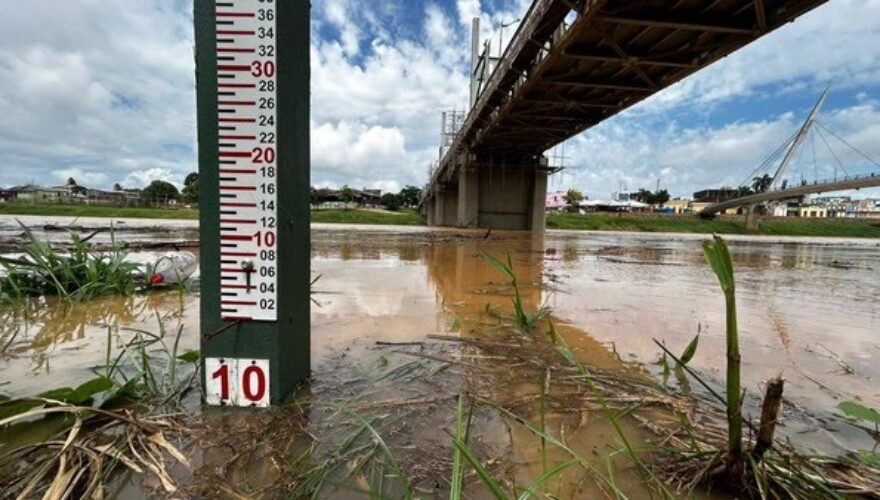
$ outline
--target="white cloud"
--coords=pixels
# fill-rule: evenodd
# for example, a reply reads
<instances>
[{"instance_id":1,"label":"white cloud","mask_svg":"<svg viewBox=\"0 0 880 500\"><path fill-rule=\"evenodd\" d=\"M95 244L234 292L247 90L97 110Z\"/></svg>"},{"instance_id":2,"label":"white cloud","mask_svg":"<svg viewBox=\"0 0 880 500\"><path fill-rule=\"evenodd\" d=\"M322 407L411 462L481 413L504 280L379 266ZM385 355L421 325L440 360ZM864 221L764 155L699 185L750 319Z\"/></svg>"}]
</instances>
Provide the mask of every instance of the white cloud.
<instances>
[{"instance_id":1,"label":"white cloud","mask_svg":"<svg viewBox=\"0 0 880 500\"><path fill-rule=\"evenodd\" d=\"M154 168L146 170L139 170L131 172L123 181L122 185L127 188L141 188L145 187L155 180L159 180L169 182L180 188L182 187L182 182L180 182L179 175L169 169L161 168Z\"/></svg>"},{"instance_id":2,"label":"white cloud","mask_svg":"<svg viewBox=\"0 0 880 500\"><path fill-rule=\"evenodd\" d=\"M80 172L76 178L98 183L144 185L155 178L179 180L196 168L191 2L183 0L147 0L131 3L84 0L32 0L5 11L0 23L0 184L57 181L62 172ZM686 193L694 187L734 182L796 127L794 115L764 116L749 121L704 125L698 119L681 122L683 115L707 120L718 110L735 110L750 98L811 94L831 80L835 90L857 96L855 102L826 112L826 120L852 144L878 157L876 90L880 81L880 52L866 48L880 45L880 0L836 0L570 142L566 153L573 168L564 179L605 197L621 181L634 188L661 176L664 184ZM324 0L313 5L312 80L313 179L318 183L389 187L425 182L428 164L436 159L440 111L463 108L467 101L471 17L481 16L483 38L490 38L497 53L498 25L522 17L531 1L434 0L416 5L417 16L402 14L411 4L354 0ZM516 29L512 26L504 31L504 46Z\"/></svg>"},{"instance_id":3,"label":"white cloud","mask_svg":"<svg viewBox=\"0 0 880 500\"><path fill-rule=\"evenodd\" d=\"M95 171L90 169L76 168L70 168L54 171L53 174L60 183L65 183L70 177L77 181L77 184L84 186L101 186L107 184L107 177L104 173Z\"/></svg>"},{"instance_id":4,"label":"white cloud","mask_svg":"<svg viewBox=\"0 0 880 500\"><path fill-rule=\"evenodd\" d=\"M735 186L747 181L749 174L798 129L802 119L789 112L779 116L753 122L737 122L716 127L706 125L683 128L674 123L662 129L645 126L636 116L610 121L569 142L566 151L571 169L552 183L552 188L559 189L572 185L583 189L593 198L605 198L622 187L632 190L641 188L654 189L658 179L674 195L688 196L697 190L708 187ZM875 101L836 110L823 115L820 121L848 143L871 158L880 160L880 105ZM834 175L836 161L819 136L813 134L789 169L786 177L796 183L802 173L805 179L830 178ZM825 132L830 148L851 174L880 171L880 167L870 162L848 146ZM812 159L814 139L816 162Z\"/></svg>"},{"instance_id":5,"label":"white cloud","mask_svg":"<svg viewBox=\"0 0 880 500\"><path fill-rule=\"evenodd\" d=\"M169 164L182 174L195 169L194 139L195 119L191 22L181 4L176 9L168 2L109 3L80 0L61 2L34 0L6 9L0 20L0 114L0 171L7 182L50 182L54 171L70 169L102 173L94 181L111 184L124 178L130 170Z\"/></svg>"}]
</instances>

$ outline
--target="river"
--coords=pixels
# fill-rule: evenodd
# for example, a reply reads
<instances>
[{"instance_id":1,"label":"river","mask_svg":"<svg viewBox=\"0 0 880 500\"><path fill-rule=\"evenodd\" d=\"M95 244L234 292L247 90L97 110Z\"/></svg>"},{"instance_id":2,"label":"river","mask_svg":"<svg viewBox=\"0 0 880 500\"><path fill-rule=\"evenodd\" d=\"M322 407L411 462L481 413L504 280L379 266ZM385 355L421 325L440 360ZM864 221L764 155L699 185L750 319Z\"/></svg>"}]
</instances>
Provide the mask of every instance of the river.
<instances>
[{"instance_id":1,"label":"river","mask_svg":"<svg viewBox=\"0 0 880 500\"><path fill-rule=\"evenodd\" d=\"M543 305L568 338L574 339L587 361L599 368L634 370L659 380L663 376L656 339L678 353L699 333L699 346L690 366L722 388L725 360L724 307L717 280L701 255L701 235L594 233L549 231L541 238L515 233L445 230L414 228L317 225L312 230L312 272L320 277L314 288L312 319L313 396L336 391L344 370L387 362L376 344L401 345L430 341L429 335L473 336L486 329L487 311L511 311L504 277L481 258L481 251L513 262L527 309L536 310ZM786 380L785 395L790 414L781 430L802 449L838 454L875 445L870 434L836 416L836 404L849 399L880 409L880 247L878 240L730 237L729 242L735 263L746 413L756 418L763 381L781 373ZM0 310L0 393L19 396L88 379L90 369L104 362L109 328L156 330L157 315L182 331L182 348L198 348L198 294L194 291L174 291L127 298L106 298L72 306L53 299L37 301L25 311ZM506 454L497 435L486 446ZM172 225L175 236L194 227ZM160 222L143 225L148 235ZM534 387L517 387L516 392L534 391ZM520 448L518 461L530 455Z\"/></svg>"}]
</instances>

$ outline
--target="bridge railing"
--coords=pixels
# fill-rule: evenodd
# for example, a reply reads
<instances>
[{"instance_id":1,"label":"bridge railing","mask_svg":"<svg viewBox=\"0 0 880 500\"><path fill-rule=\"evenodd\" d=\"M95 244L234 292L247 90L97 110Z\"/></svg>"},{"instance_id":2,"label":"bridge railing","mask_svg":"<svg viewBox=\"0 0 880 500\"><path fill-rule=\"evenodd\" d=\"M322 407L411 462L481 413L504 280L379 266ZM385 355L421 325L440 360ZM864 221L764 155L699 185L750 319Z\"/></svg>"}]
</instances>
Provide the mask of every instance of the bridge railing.
<instances>
[{"instance_id":1,"label":"bridge railing","mask_svg":"<svg viewBox=\"0 0 880 500\"><path fill-rule=\"evenodd\" d=\"M547 11L557 0L535 0L530 7L494 69L484 89L477 98L476 102L470 110L461 131L467 131L472 127L491 97L497 90L504 78L512 68L513 61L523 48L530 40L532 34ZM434 174L436 175L443 171L444 166L449 163L461 146L464 139L464 133L459 133L440 161L440 166ZM526 77L520 77L514 87L520 86ZM539 61L543 56L543 49L538 55Z\"/></svg>"},{"instance_id":2,"label":"bridge railing","mask_svg":"<svg viewBox=\"0 0 880 500\"><path fill-rule=\"evenodd\" d=\"M856 181L880 177L880 172L869 172L871 173L862 174L839 176L833 178L819 179L814 180L811 182L807 181L803 181L799 183L788 183L785 188L779 187L770 191L786 191L809 186L840 183L845 182Z\"/></svg>"}]
</instances>

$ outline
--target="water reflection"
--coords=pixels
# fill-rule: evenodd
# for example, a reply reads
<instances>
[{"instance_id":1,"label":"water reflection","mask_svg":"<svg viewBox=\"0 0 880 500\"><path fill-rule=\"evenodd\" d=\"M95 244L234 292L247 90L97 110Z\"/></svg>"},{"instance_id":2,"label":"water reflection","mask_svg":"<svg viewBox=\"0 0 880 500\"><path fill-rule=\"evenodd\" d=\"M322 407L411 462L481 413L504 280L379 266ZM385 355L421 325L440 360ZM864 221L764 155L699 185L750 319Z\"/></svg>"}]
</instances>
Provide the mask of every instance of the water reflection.
<instances>
[{"instance_id":1,"label":"water reflection","mask_svg":"<svg viewBox=\"0 0 880 500\"><path fill-rule=\"evenodd\" d=\"M158 317L162 318L167 327L186 325L182 348L197 348L197 296L181 294L175 291L123 297L115 296L74 303L55 297L36 298L0 308L0 344L4 347L0 352L0 382L7 382L4 392L13 395L31 394L52 388L82 382L90 376L89 369L104 362L109 329L137 328L149 331L158 331ZM27 372L28 377L17 377Z\"/></svg>"}]
</instances>

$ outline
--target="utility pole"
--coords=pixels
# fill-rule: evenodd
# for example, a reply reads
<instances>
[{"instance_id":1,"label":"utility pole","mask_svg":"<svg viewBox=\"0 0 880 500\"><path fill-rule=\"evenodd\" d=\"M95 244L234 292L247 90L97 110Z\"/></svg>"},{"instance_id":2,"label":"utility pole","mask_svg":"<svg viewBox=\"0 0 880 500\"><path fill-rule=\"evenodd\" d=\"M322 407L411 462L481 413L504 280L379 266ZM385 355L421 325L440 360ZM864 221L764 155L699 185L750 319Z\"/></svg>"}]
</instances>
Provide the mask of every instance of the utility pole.
<instances>
[{"instance_id":1,"label":"utility pole","mask_svg":"<svg viewBox=\"0 0 880 500\"><path fill-rule=\"evenodd\" d=\"M309 91L310 4L308 0L219 2L215 0L194 0L200 185L201 345L203 384L206 404L220 406L263 407L284 402L310 372Z\"/></svg>"},{"instance_id":2,"label":"utility pole","mask_svg":"<svg viewBox=\"0 0 880 500\"><path fill-rule=\"evenodd\" d=\"M480 25L480 18L476 17L472 21L471 67L470 96L470 104L471 108L475 105L477 96L478 84L479 86L477 72L479 61L479 47Z\"/></svg>"},{"instance_id":3,"label":"utility pole","mask_svg":"<svg viewBox=\"0 0 880 500\"><path fill-rule=\"evenodd\" d=\"M518 23L522 19L516 19L516 20L506 23L502 21L499 28L499 52L498 56L499 62L503 56L503 48L502 50L503 42L503 33L506 28Z\"/></svg>"}]
</instances>

